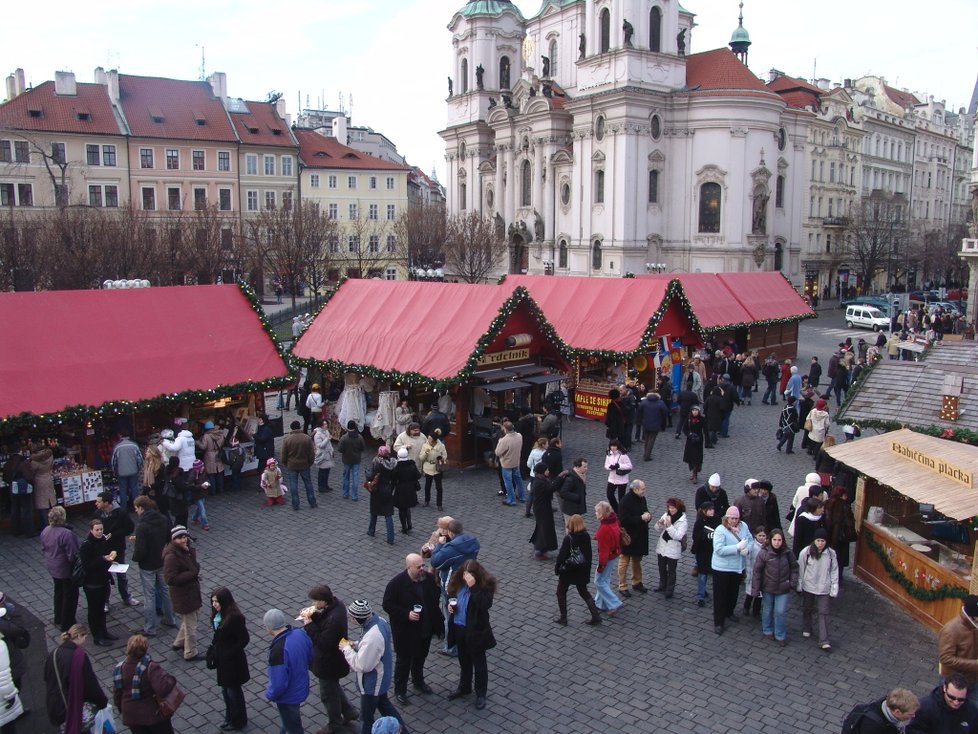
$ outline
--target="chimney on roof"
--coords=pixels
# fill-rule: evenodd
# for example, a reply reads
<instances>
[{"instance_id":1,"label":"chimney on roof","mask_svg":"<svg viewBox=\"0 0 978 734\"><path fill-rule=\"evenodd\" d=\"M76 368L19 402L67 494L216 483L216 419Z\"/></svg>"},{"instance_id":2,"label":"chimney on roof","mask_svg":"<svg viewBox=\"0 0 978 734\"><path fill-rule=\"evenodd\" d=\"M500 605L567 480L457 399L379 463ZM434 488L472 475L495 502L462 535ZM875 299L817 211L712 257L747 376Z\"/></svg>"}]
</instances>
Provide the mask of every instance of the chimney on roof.
<instances>
[{"instance_id":1,"label":"chimney on roof","mask_svg":"<svg viewBox=\"0 0 978 734\"><path fill-rule=\"evenodd\" d=\"M55 72L55 93L59 96L75 96L77 93L77 86L75 76L73 72L61 71Z\"/></svg>"},{"instance_id":2,"label":"chimney on roof","mask_svg":"<svg viewBox=\"0 0 978 734\"><path fill-rule=\"evenodd\" d=\"M851 89L853 85L852 84L852 79L850 78L846 78L843 82L843 87L847 89Z\"/></svg>"},{"instance_id":3,"label":"chimney on roof","mask_svg":"<svg viewBox=\"0 0 978 734\"><path fill-rule=\"evenodd\" d=\"M120 101L119 80L118 70L113 69L106 72L99 67L96 70L96 81L103 84L107 87L107 92L111 102L118 107Z\"/></svg>"},{"instance_id":4,"label":"chimney on roof","mask_svg":"<svg viewBox=\"0 0 978 734\"><path fill-rule=\"evenodd\" d=\"M768 71L768 83L773 82L779 78L785 76L784 72L773 68Z\"/></svg>"},{"instance_id":5,"label":"chimney on roof","mask_svg":"<svg viewBox=\"0 0 978 734\"><path fill-rule=\"evenodd\" d=\"M277 99L274 104L276 112L280 118L288 123L288 116L286 110L286 103L284 96Z\"/></svg>"},{"instance_id":6,"label":"chimney on roof","mask_svg":"<svg viewBox=\"0 0 978 734\"><path fill-rule=\"evenodd\" d=\"M12 73L6 77L6 96L5 101L9 101L13 99L16 95L16 90L15 86L16 84L14 75Z\"/></svg>"},{"instance_id":7,"label":"chimney on roof","mask_svg":"<svg viewBox=\"0 0 978 734\"><path fill-rule=\"evenodd\" d=\"M17 68L14 73L15 81L15 92L14 96L17 96L21 94L26 90L25 73L23 68Z\"/></svg>"},{"instance_id":8,"label":"chimney on roof","mask_svg":"<svg viewBox=\"0 0 978 734\"><path fill-rule=\"evenodd\" d=\"M830 90L830 80L825 78L820 78L815 80L815 84L819 89L824 90Z\"/></svg>"},{"instance_id":9,"label":"chimney on roof","mask_svg":"<svg viewBox=\"0 0 978 734\"><path fill-rule=\"evenodd\" d=\"M226 103L227 101L227 89L226 74L223 72L214 72L206 79L210 84L214 95Z\"/></svg>"},{"instance_id":10,"label":"chimney on roof","mask_svg":"<svg viewBox=\"0 0 978 734\"><path fill-rule=\"evenodd\" d=\"M348 145L347 128L347 121L344 114L337 114L332 121L332 136L339 142L344 145Z\"/></svg>"},{"instance_id":11,"label":"chimney on roof","mask_svg":"<svg viewBox=\"0 0 978 734\"><path fill-rule=\"evenodd\" d=\"M107 87L107 79L105 71L103 67L99 66L94 69L94 80L96 84L100 84Z\"/></svg>"}]
</instances>

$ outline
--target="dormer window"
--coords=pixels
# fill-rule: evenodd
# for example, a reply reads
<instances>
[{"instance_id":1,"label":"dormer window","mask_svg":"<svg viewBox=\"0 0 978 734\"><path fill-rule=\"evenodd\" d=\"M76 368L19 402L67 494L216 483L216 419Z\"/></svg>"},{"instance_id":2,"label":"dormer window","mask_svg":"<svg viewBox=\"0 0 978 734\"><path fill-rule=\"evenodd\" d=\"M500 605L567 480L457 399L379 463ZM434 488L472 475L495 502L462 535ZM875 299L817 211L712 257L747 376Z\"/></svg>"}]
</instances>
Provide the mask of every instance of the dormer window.
<instances>
[{"instance_id":1,"label":"dormer window","mask_svg":"<svg viewBox=\"0 0 978 734\"><path fill-rule=\"evenodd\" d=\"M161 110L157 109L150 109L149 112L152 122L159 124L161 124L164 122L165 118Z\"/></svg>"},{"instance_id":2,"label":"dormer window","mask_svg":"<svg viewBox=\"0 0 978 734\"><path fill-rule=\"evenodd\" d=\"M80 121L91 121L92 117L91 113L87 110L76 110L76 119Z\"/></svg>"},{"instance_id":3,"label":"dormer window","mask_svg":"<svg viewBox=\"0 0 978 734\"><path fill-rule=\"evenodd\" d=\"M282 135L282 131L280 129L274 128L270 130L274 137L275 136L280 136Z\"/></svg>"},{"instance_id":4,"label":"dormer window","mask_svg":"<svg viewBox=\"0 0 978 734\"><path fill-rule=\"evenodd\" d=\"M31 118L42 118L42 109L28 109L28 113Z\"/></svg>"},{"instance_id":5,"label":"dormer window","mask_svg":"<svg viewBox=\"0 0 978 734\"><path fill-rule=\"evenodd\" d=\"M201 126L206 126L206 120L203 114L199 112L194 111L192 114L196 125Z\"/></svg>"},{"instance_id":6,"label":"dormer window","mask_svg":"<svg viewBox=\"0 0 978 734\"><path fill-rule=\"evenodd\" d=\"M249 133L257 135L258 133L259 135L259 129L255 127L250 127L250 126L247 128Z\"/></svg>"}]
</instances>

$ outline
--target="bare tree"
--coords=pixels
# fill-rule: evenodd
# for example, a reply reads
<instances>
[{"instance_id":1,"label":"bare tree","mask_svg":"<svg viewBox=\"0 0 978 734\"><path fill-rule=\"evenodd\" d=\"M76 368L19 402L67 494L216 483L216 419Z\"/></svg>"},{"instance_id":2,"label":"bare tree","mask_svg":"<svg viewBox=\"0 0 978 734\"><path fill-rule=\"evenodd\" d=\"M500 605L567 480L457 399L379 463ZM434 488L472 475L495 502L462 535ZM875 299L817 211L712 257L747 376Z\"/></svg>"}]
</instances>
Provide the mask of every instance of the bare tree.
<instances>
[{"instance_id":1,"label":"bare tree","mask_svg":"<svg viewBox=\"0 0 978 734\"><path fill-rule=\"evenodd\" d=\"M401 214L394 227L397 238L398 251L409 268L421 268L428 269L441 267L444 263L443 249L446 232L446 210L444 204L424 202L410 204Z\"/></svg>"},{"instance_id":2,"label":"bare tree","mask_svg":"<svg viewBox=\"0 0 978 734\"><path fill-rule=\"evenodd\" d=\"M484 282L498 271L504 260L507 251L505 241L500 238L494 223L473 211L467 214L453 216L447 220L444 250L445 269L451 276L455 276L468 283L479 283Z\"/></svg>"},{"instance_id":3,"label":"bare tree","mask_svg":"<svg viewBox=\"0 0 978 734\"><path fill-rule=\"evenodd\" d=\"M214 283L227 272L233 277L242 271L242 261L235 247L234 239L236 220L219 211L214 205L195 209L191 214L174 212L164 218L164 225L169 237L177 270L192 277L197 284Z\"/></svg>"},{"instance_id":4,"label":"bare tree","mask_svg":"<svg viewBox=\"0 0 978 734\"><path fill-rule=\"evenodd\" d=\"M52 142L50 133L34 135L27 131L5 128L1 129L5 136L9 135L14 140L15 150L14 160L7 162L5 167L11 174L39 159L43 165L54 194L54 202L56 207L63 209L70 205L70 167L74 164L67 159L66 146L63 142ZM25 145L24 158L17 154L17 144ZM36 205L32 201L31 206Z\"/></svg>"},{"instance_id":5,"label":"bare tree","mask_svg":"<svg viewBox=\"0 0 978 734\"><path fill-rule=\"evenodd\" d=\"M846 234L848 260L858 267L863 288L868 289L877 273L885 269L888 276L886 286L888 287L900 263L906 260L905 250L909 239L907 212L907 200L903 194L890 194L874 191L872 195L862 200L848 223Z\"/></svg>"},{"instance_id":6,"label":"bare tree","mask_svg":"<svg viewBox=\"0 0 978 734\"><path fill-rule=\"evenodd\" d=\"M400 260L394 227L380 217L379 206L377 210L365 212L363 206L357 201L355 214L343 227L340 239L340 252L336 257L337 265L342 265L349 277L359 278L382 277L385 269L390 265Z\"/></svg>"},{"instance_id":7,"label":"bare tree","mask_svg":"<svg viewBox=\"0 0 978 734\"><path fill-rule=\"evenodd\" d=\"M42 273L43 258L41 250L41 223L34 213L16 212L11 206L2 215L0 222L0 289L4 290L33 291Z\"/></svg>"}]
</instances>

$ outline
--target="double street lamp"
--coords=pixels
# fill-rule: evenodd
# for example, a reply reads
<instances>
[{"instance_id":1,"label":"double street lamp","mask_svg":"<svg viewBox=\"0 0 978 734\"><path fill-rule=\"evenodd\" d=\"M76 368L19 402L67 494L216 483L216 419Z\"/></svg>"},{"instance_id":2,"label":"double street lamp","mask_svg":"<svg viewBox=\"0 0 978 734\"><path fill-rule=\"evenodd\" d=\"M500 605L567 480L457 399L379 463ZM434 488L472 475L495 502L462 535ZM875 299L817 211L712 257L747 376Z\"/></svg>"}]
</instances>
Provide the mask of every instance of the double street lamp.
<instances>
[{"instance_id":1,"label":"double street lamp","mask_svg":"<svg viewBox=\"0 0 978 734\"><path fill-rule=\"evenodd\" d=\"M433 268L411 267L409 270L410 279L422 281L443 281L445 274L443 268Z\"/></svg>"}]
</instances>

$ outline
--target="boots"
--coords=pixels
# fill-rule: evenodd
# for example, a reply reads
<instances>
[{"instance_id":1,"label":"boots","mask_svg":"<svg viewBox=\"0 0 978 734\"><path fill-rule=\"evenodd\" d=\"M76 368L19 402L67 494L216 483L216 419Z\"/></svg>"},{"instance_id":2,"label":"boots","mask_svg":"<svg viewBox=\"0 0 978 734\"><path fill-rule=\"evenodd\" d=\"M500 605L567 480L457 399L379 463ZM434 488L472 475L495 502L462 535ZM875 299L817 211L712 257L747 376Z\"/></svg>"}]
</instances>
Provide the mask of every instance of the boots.
<instances>
[{"instance_id":1,"label":"boots","mask_svg":"<svg viewBox=\"0 0 978 734\"><path fill-rule=\"evenodd\" d=\"M567 604L566 595L562 596L558 595L557 602L558 602L559 616L554 618L554 622L562 626L567 626Z\"/></svg>"},{"instance_id":2,"label":"boots","mask_svg":"<svg viewBox=\"0 0 978 734\"><path fill-rule=\"evenodd\" d=\"M600 616L600 611L596 606L593 597L589 595L585 601L591 614L591 618L584 623L593 626L598 625L602 623L602 620Z\"/></svg>"}]
</instances>

